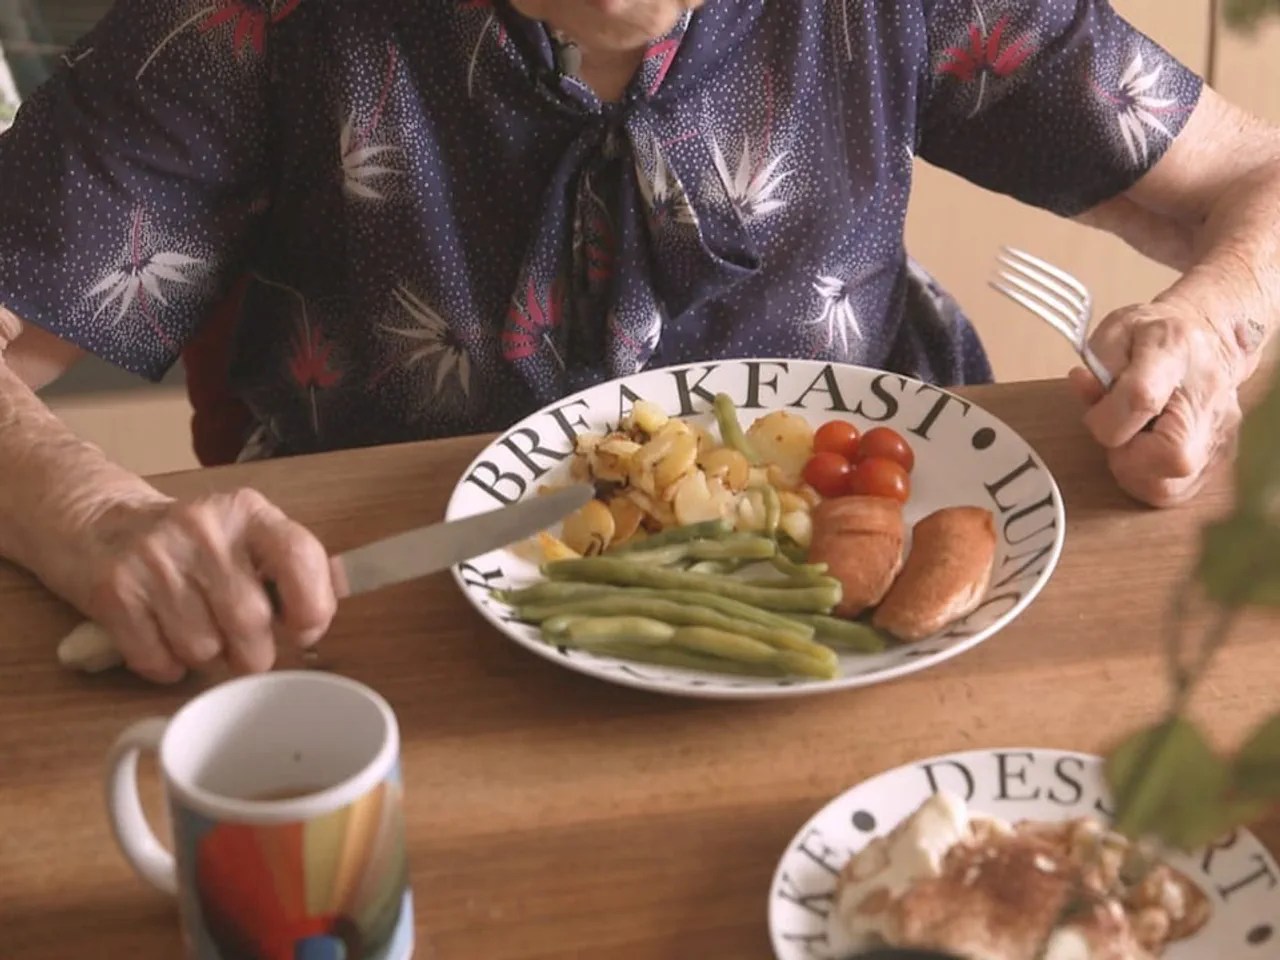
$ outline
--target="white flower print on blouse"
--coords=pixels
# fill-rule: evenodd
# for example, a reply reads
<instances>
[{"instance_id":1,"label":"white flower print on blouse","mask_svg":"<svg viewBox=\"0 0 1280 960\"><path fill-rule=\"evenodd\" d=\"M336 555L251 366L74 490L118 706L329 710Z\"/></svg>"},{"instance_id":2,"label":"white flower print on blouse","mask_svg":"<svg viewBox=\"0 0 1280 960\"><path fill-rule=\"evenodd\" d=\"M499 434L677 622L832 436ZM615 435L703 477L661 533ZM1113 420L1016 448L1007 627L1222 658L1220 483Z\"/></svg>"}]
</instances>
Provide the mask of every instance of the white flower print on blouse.
<instances>
[{"instance_id":1,"label":"white flower print on blouse","mask_svg":"<svg viewBox=\"0 0 1280 960\"><path fill-rule=\"evenodd\" d=\"M372 142L378 132L395 82L398 56L395 47L388 44L386 64L374 107L366 120L361 121L354 107L342 127L339 138L339 152L343 188L348 196L359 199L377 201L384 199L388 183L401 176L404 171L388 164L402 155L401 148L393 144Z\"/></svg>"},{"instance_id":2,"label":"white flower print on blouse","mask_svg":"<svg viewBox=\"0 0 1280 960\"><path fill-rule=\"evenodd\" d=\"M683 186L668 165L660 145L654 140L648 140L646 149L641 149L641 144L637 144L635 152L636 173L641 193L655 222L660 224L668 222L687 225L697 225L697 216L688 199Z\"/></svg>"},{"instance_id":3,"label":"white flower print on blouse","mask_svg":"<svg viewBox=\"0 0 1280 960\"><path fill-rule=\"evenodd\" d=\"M133 211L119 265L105 274L86 291L86 299L97 302L94 319L110 311L115 311L109 322L114 328L128 317L140 317L162 342L169 343L170 338L160 321L161 309L170 307L171 299L204 279L209 265L207 261L172 249L160 249L161 243L146 227L145 211L140 208Z\"/></svg>"},{"instance_id":4,"label":"white flower print on blouse","mask_svg":"<svg viewBox=\"0 0 1280 960\"><path fill-rule=\"evenodd\" d=\"M1133 164L1137 166L1147 162L1150 148L1148 137L1148 129L1171 140L1173 134L1156 113L1178 105L1178 99L1159 96L1155 91L1164 67L1164 63L1158 63L1148 71L1140 49L1119 79L1117 95L1102 94L1115 105L1119 129Z\"/></svg>"},{"instance_id":5,"label":"white flower print on blouse","mask_svg":"<svg viewBox=\"0 0 1280 960\"><path fill-rule=\"evenodd\" d=\"M710 144L713 162L731 201L743 218L749 220L764 217L784 207L786 202L779 194L779 189L793 171L782 167L789 154L784 150L770 155L767 144L753 151L749 136L743 135L741 148L732 171L716 138L711 135Z\"/></svg>"},{"instance_id":6,"label":"white flower print on blouse","mask_svg":"<svg viewBox=\"0 0 1280 960\"><path fill-rule=\"evenodd\" d=\"M400 284L393 292L394 299L413 322L411 326L397 327L379 323L379 329L408 341L411 345L411 350L401 363L407 369L423 362L433 363L432 397L439 397L446 381L450 378L464 398L470 396L471 374L471 362L465 347L461 344L447 320L421 298L405 286Z\"/></svg>"},{"instance_id":7,"label":"white flower print on blouse","mask_svg":"<svg viewBox=\"0 0 1280 960\"><path fill-rule=\"evenodd\" d=\"M843 357L849 356L850 337L861 339L863 334L857 315L849 285L838 277L819 274L812 285L819 297L820 309L817 317L808 321L809 326L826 326L828 350L832 347L838 337Z\"/></svg>"}]
</instances>

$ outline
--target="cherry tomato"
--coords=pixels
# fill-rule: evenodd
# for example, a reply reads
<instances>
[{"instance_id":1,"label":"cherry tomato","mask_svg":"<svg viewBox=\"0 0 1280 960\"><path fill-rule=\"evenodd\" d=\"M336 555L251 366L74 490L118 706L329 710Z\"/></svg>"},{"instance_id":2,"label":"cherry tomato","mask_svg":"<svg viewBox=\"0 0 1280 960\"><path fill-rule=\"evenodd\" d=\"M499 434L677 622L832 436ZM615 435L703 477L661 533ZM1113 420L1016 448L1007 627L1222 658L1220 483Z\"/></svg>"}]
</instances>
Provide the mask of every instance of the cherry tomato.
<instances>
[{"instance_id":1,"label":"cherry tomato","mask_svg":"<svg viewBox=\"0 0 1280 960\"><path fill-rule=\"evenodd\" d=\"M859 432L855 426L847 421L835 420L826 423L818 429L814 437L814 452L831 452L839 454L852 463L858 457L859 443Z\"/></svg>"},{"instance_id":2,"label":"cherry tomato","mask_svg":"<svg viewBox=\"0 0 1280 960\"><path fill-rule=\"evenodd\" d=\"M910 473L914 466L914 452L905 439L898 432L886 427L876 427L865 433L861 438L859 448L861 457L866 459L877 458L891 460L901 465L906 472Z\"/></svg>"},{"instance_id":3,"label":"cherry tomato","mask_svg":"<svg viewBox=\"0 0 1280 960\"><path fill-rule=\"evenodd\" d=\"M894 460L876 457L860 460L849 475L847 490L849 494L889 498L904 503L908 500L910 493L910 478L903 466Z\"/></svg>"},{"instance_id":4,"label":"cherry tomato","mask_svg":"<svg viewBox=\"0 0 1280 960\"><path fill-rule=\"evenodd\" d=\"M847 490L851 468L849 461L845 457L830 451L821 451L811 456L803 471L803 479L823 497L833 498L844 495Z\"/></svg>"}]
</instances>

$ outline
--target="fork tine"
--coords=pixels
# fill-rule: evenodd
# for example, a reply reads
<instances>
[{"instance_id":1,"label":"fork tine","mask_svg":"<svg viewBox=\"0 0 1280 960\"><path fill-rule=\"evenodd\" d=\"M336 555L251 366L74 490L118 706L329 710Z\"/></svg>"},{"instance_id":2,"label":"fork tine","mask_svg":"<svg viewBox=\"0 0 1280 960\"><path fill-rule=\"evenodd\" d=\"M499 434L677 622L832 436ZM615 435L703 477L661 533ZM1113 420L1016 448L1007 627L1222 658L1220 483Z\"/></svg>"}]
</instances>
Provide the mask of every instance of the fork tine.
<instances>
[{"instance_id":1,"label":"fork tine","mask_svg":"<svg viewBox=\"0 0 1280 960\"><path fill-rule=\"evenodd\" d=\"M1075 289L1059 282L1054 277L1023 263L1000 255L997 259L998 264L1038 285L1051 290L1072 306L1074 312L1084 315L1090 310L1088 300L1077 293Z\"/></svg>"},{"instance_id":2,"label":"fork tine","mask_svg":"<svg viewBox=\"0 0 1280 960\"><path fill-rule=\"evenodd\" d=\"M997 275L997 279L1016 288L1052 314L1053 322L1061 327L1061 332L1078 345L1083 343L1087 332L1084 328L1084 319L1079 310L1055 296L1050 290L1036 286L1010 273L1004 272Z\"/></svg>"},{"instance_id":3,"label":"fork tine","mask_svg":"<svg viewBox=\"0 0 1280 960\"><path fill-rule=\"evenodd\" d=\"M1088 290L1077 278L1045 261L1017 248L1003 246L1002 250L1009 255L1044 271L1074 290L1078 295L1087 300L1092 300Z\"/></svg>"},{"instance_id":4,"label":"fork tine","mask_svg":"<svg viewBox=\"0 0 1280 960\"><path fill-rule=\"evenodd\" d=\"M1074 348L1080 350L1081 342L1070 327L1047 306L1020 291L1002 283L991 281L990 286L997 291L1020 305L1043 320L1062 336L1069 341Z\"/></svg>"}]
</instances>

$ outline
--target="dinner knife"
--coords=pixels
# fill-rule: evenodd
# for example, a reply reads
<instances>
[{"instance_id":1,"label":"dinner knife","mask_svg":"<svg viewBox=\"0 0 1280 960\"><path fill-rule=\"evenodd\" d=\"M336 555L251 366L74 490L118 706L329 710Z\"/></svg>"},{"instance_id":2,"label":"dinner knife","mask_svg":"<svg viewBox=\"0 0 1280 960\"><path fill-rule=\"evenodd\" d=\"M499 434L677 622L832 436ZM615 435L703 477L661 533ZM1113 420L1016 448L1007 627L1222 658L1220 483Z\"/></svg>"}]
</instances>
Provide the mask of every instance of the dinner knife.
<instances>
[{"instance_id":1,"label":"dinner knife","mask_svg":"<svg viewBox=\"0 0 1280 960\"><path fill-rule=\"evenodd\" d=\"M355 595L427 576L538 533L582 507L595 495L590 484L576 484L546 495L533 497L502 508L466 518L421 527L361 546L333 558L345 575L347 589L343 596ZM124 662L108 633L94 622L84 622L70 632L58 645L58 659L63 666L86 673L97 673L119 666ZM274 584L264 585L278 610Z\"/></svg>"}]
</instances>

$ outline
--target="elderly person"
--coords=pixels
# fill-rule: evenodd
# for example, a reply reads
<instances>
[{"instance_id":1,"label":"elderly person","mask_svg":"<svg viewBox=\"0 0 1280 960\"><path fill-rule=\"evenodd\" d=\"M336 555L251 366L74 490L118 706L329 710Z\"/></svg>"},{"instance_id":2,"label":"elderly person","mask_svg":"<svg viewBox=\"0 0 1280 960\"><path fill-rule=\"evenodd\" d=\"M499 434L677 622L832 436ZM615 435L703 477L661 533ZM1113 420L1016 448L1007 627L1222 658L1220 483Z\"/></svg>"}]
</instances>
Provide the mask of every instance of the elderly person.
<instances>
[{"instance_id":1,"label":"elderly person","mask_svg":"<svg viewBox=\"0 0 1280 960\"><path fill-rule=\"evenodd\" d=\"M310 645L327 629L336 599L322 545L261 496L247 492L176 504L72 436L33 395L88 352L152 379L189 354L199 423L236 426L232 454L282 455L495 429L581 386L656 365L726 356L791 356L868 364L949 385L990 379L980 342L956 309L913 310L932 300L902 245L913 158L918 155L986 187L1114 232L1184 275L1155 301L1107 316L1095 335L1096 350L1117 379L1108 394L1083 370L1071 374L1120 484L1144 501L1168 505L1191 495L1238 425L1237 387L1254 369L1277 312L1280 208L1280 137L1227 103L1098 0L159 0L121 0L0 140L0 465L0 549L112 632L132 669L161 682L220 656L242 671L268 668L276 641ZM260 578L277 582L284 608L274 620Z\"/></svg>"}]
</instances>

